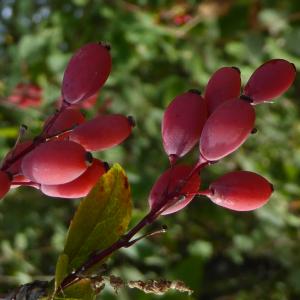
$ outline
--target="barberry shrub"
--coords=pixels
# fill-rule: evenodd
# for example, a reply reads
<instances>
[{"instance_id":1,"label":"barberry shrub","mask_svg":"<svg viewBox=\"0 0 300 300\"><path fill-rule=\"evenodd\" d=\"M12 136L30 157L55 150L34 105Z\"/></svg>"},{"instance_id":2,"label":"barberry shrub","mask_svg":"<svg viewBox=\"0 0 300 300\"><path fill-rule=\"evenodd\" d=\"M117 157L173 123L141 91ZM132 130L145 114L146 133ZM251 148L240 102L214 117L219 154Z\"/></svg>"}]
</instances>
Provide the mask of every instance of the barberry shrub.
<instances>
[{"instance_id":1,"label":"barberry shrub","mask_svg":"<svg viewBox=\"0 0 300 300\"><path fill-rule=\"evenodd\" d=\"M228 173L213 181L206 190L201 187L202 170L216 163L236 150L245 142L255 126L255 113L256 105L268 102L274 98L281 96L292 84L296 75L294 64L282 59L272 59L256 69L241 92L241 81L239 69L234 67L222 67L212 75L202 97L198 90L192 89L177 96L170 102L163 116L161 130L163 147L170 164L170 168L161 171L149 194L149 211L140 221L126 233L127 227L130 221L132 207L130 186L125 172L120 165L116 164L109 168L108 164L92 156L92 152L109 149L118 145L128 138L135 124L133 117L116 114L100 114L89 120L85 119L78 107L98 92L108 78L111 68L110 46L100 43L90 43L80 48L71 59L64 74L61 91L62 98L58 111L45 121L40 134L31 140L23 140L24 125L21 129L19 139L3 160L0 171L0 197L4 198L11 188L30 185L48 196L68 199L83 198L75 214L70 226L63 251L58 258L54 280L43 285L39 295L45 299L59 299L63 297L75 299L94 299L107 282L117 289L125 283L122 279L103 275L105 262L109 256L122 247L130 247L142 238L165 231L165 228L136 238L137 233L161 216L179 212L195 199L203 199L203 195L219 206L236 211L248 211L257 209L267 203L273 192L273 185L265 178L253 172L239 170ZM182 291L191 292L183 283L164 281L153 281L148 283L134 282L128 283L129 287L136 287L148 292L160 293L172 288ZM180 162L182 158L192 151L198 145L198 158L190 165ZM22 288L32 289L37 282Z\"/></svg>"}]
</instances>

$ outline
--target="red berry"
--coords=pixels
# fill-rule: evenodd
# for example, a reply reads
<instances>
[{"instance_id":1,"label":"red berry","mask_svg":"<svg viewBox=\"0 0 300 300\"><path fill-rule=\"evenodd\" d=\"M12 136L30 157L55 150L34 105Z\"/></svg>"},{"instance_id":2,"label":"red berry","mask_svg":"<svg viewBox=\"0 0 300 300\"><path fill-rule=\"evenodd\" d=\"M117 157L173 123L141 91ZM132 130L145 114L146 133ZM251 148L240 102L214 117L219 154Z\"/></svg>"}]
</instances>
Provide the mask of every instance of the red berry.
<instances>
[{"instance_id":1,"label":"red berry","mask_svg":"<svg viewBox=\"0 0 300 300\"><path fill-rule=\"evenodd\" d=\"M53 136L71 128L75 127L77 125L81 124L86 121L85 120L84 116L82 114L79 109L74 108L70 107L63 110L55 120L53 124L49 128L47 131L47 136ZM52 119L56 117L56 115L54 115L49 117L46 121L44 125L44 129L48 126Z\"/></svg>"},{"instance_id":2,"label":"red berry","mask_svg":"<svg viewBox=\"0 0 300 300\"><path fill-rule=\"evenodd\" d=\"M272 59L259 67L255 71L250 78L246 85L244 89L243 94L253 100L253 104L258 104L262 102L267 101L280 96L289 89L294 80L296 75L296 71L295 66L291 63L283 59Z\"/></svg>"},{"instance_id":3,"label":"red berry","mask_svg":"<svg viewBox=\"0 0 300 300\"><path fill-rule=\"evenodd\" d=\"M203 129L200 140L200 154L208 161L216 161L235 151L247 138L254 126L255 118L255 112L253 107L246 101L238 99L232 99L227 101L218 107L207 120Z\"/></svg>"},{"instance_id":4,"label":"red berry","mask_svg":"<svg viewBox=\"0 0 300 300\"><path fill-rule=\"evenodd\" d=\"M38 146L23 158L21 167L24 176L34 182L50 185L67 183L79 177L87 168L91 159L90 154L86 152L82 146L72 141L49 141Z\"/></svg>"},{"instance_id":5,"label":"red berry","mask_svg":"<svg viewBox=\"0 0 300 300\"><path fill-rule=\"evenodd\" d=\"M73 130L70 134L69 139L80 144L88 151L98 151L107 149L116 146L122 142L130 135L133 125L130 118L128 118L122 115L115 114L113 115L100 115L95 118L80 125Z\"/></svg>"},{"instance_id":6,"label":"red berry","mask_svg":"<svg viewBox=\"0 0 300 300\"><path fill-rule=\"evenodd\" d=\"M240 72L238 68L232 67L224 67L217 70L211 77L206 87L205 92L204 98L207 104L208 112L209 116L220 104L230 99L239 97L241 89L241 83Z\"/></svg>"},{"instance_id":7,"label":"red berry","mask_svg":"<svg viewBox=\"0 0 300 300\"><path fill-rule=\"evenodd\" d=\"M79 198L84 197L88 194L99 179L106 171L105 165L98 159L94 159L92 164L84 173L74 180L70 182L64 184L58 185L41 185L41 191L45 194L52 197L69 198Z\"/></svg>"},{"instance_id":8,"label":"red berry","mask_svg":"<svg viewBox=\"0 0 300 300\"><path fill-rule=\"evenodd\" d=\"M211 193L209 196L212 201L216 204L233 210L240 211L247 211L256 209L262 206L267 202L271 195L273 191L273 186L263 177L255 173L247 171L237 171L226 174L210 185L209 189Z\"/></svg>"},{"instance_id":9,"label":"red berry","mask_svg":"<svg viewBox=\"0 0 300 300\"><path fill-rule=\"evenodd\" d=\"M5 172L0 170L0 199L4 197L8 192L10 188L11 184L11 179L9 175Z\"/></svg>"},{"instance_id":10,"label":"red berry","mask_svg":"<svg viewBox=\"0 0 300 300\"><path fill-rule=\"evenodd\" d=\"M153 186L149 198L149 204L151 209L154 210L158 207L165 208L161 215L165 215L174 213L182 209L190 203L194 197L193 194L197 193L200 187L200 177L196 174L195 174L189 178L188 177L193 168L192 166L180 165L175 165L164 172L157 180ZM174 203L169 207L167 207L171 204L169 203ZM167 198L168 202L164 202Z\"/></svg>"},{"instance_id":11,"label":"red berry","mask_svg":"<svg viewBox=\"0 0 300 300\"><path fill-rule=\"evenodd\" d=\"M176 159L185 155L194 147L199 140L203 126L206 120L207 115L206 106L201 95L193 91L189 91L176 97L167 108L164 114L162 124L162 136L164 148L169 157L171 162L177 161Z\"/></svg>"},{"instance_id":12,"label":"red berry","mask_svg":"<svg viewBox=\"0 0 300 300\"><path fill-rule=\"evenodd\" d=\"M79 49L72 57L65 71L62 86L62 95L64 100L69 103L73 104L86 99L92 96L100 89L107 79L111 70L111 58L109 50L104 45L96 43L90 43Z\"/></svg>"}]
</instances>

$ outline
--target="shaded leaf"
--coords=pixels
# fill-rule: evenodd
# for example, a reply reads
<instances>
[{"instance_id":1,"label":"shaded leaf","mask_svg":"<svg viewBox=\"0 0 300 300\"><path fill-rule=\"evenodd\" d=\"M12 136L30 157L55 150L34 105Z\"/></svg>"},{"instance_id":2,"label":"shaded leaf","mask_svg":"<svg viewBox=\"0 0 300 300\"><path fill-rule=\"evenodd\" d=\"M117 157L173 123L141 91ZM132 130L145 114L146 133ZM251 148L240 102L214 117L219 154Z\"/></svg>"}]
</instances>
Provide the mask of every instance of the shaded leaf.
<instances>
[{"instance_id":1,"label":"shaded leaf","mask_svg":"<svg viewBox=\"0 0 300 300\"><path fill-rule=\"evenodd\" d=\"M55 289L53 290L57 290L57 289L67 274L67 271L69 259L67 255L65 254L61 254L58 259L56 266L55 275Z\"/></svg>"},{"instance_id":2,"label":"shaded leaf","mask_svg":"<svg viewBox=\"0 0 300 300\"><path fill-rule=\"evenodd\" d=\"M92 287L92 283L90 279L85 278L65 289L64 292L55 297L53 300L57 300L64 299L64 300L68 299L73 300L73 299L84 300L92 300L96 299L96 293Z\"/></svg>"}]
</instances>

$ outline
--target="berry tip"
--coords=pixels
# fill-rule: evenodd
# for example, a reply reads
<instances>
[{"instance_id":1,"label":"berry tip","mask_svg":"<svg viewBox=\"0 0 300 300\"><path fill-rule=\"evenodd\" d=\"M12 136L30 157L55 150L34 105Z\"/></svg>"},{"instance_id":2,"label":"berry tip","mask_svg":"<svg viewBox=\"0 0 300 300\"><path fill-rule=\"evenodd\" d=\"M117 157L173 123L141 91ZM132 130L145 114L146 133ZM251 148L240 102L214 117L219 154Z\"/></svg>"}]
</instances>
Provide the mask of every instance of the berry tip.
<instances>
[{"instance_id":1,"label":"berry tip","mask_svg":"<svg viewBox=\"0 0 300 300\"><path fill-rule=\"evenodd\" d=\"M85 159L90 165L93 161L93 157L91 152L86 152L85 157Z\"/></svg>"},{"instance_id":2,"label":"berry tip","mask_svg":"<svg viewBox=\"0 0 300 300\"><path fill-rule=\"evenodd\" d=\"M108 162L103 162L104 168L106 172L108 172L110 168L110 166Z\"/></svg>"},{"instance_id":3,"label":"berry tip","mask_svg":"<svg viewBox=\"0 0 300 300\"><path fill-rule=\"evenodd\" d=\"M109 52L111 49L111 45L109 43L105 42L98 42L98 44L102 46L108 50Z\"/></svg>"},{"instance_id":4,"label":"berry tip","mask_svg":"<svg viewBox=\"0 0 300 300\"><path fill-rule=\"evenodd\" d=\"M257 128L253 128L251 132L251 134L253 134L257 133L258 129Z\"/></svg>"},{"instance_id":5,"label":"berry tip","mask_svg":"<svg viewBox=\"0 0 300 300\"><path fill-rule=\"evenodd\" d=\"M188 93L193 93L199 95L201 95L201 91L197 89L190 89L189 88Z\"/></svg>"},{"instance_id":6,"label":"berry tip","mask_svg":"<svg viewBox=\"0 0 300 300\"><path fill-rule=\"evenodd\" d=\"M235 69L240 75L241 72L239 68L235 66L230 67L233 69Z\"/></svg>"},{"instance_id":7,"label":"berry tip","mask_svg":"<svg viewBox=\"0 0 300 300\"><path fill-rule=\"evenodd\" d=\"M246 101L250 103L253 103L253 99L249 96L243 95L243 93L240 97L240 99Z\"/></svg>"},{"instance_id":8,"label":"berry tip","mask_svg":"<svg viewBox=\"0 0 300 300\"><path fill-rule=\"evenodd\" d=\"M128 116L127 118L131 127L135 127L136 126L136 122L134 118L132 117L134 116Z\"/></svg>"}]
</instances>

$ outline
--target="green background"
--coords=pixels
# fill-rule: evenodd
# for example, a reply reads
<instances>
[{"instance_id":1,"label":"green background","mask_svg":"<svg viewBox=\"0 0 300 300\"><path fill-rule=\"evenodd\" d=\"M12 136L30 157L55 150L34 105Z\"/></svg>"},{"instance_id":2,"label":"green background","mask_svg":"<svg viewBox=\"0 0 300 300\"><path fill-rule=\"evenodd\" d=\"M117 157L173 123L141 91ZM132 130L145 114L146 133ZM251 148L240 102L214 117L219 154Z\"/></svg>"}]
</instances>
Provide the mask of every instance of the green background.
<instances>
[{"instance_id":1,"label":"green background","mask_svg":"<svg viewBox=\"0 0 300 300\"><path fill-rule=\"evenodd\" d=\"M14 144L20 123L28 125L27 139L37 134L46 117L55 110L63 72L70 57L83 44L93 41L105 41L110 43L112 48L113 67L111 75L100 93L96 107L85 111L86 117L92 117L106 100L111 102L108 112L134 115L137 125L132 135L126 142L110 151L98 153L98 157L111 163L118 162L127 170L132 188L135 209L132 224L138 221L148 210L147 198L153 182L169 165L161 144L160 125L164 109L175 96L191 88L204 89L210 75L221 66L238 66L241 70L244 84L255 69L266 60L273 58L285 58L300 68L300 0L264 0L160 1L142 0L138 1L38 0L27 1L1 0L0 5L0 153L1 159ZM300 299L300 157L299 78L295 82L288 92L271 104L257 106L257 132L236 152L202 172L203 188L219 176L229 171L242 169L256 172L268 178L275 185L275 192L267 205L255 212L237 213L218 207L205 198L197 198L185 209L176 214L161 218L154 228L166 223L170 229L166 234L147 239L126 250L119 251L108 264L110 272L127 280L166 278L170 280L181 279L195 291L193 295L170 292L163 296L146 295L136 290L122 289L117 296L110 288L106 288L100 298L105 300L190 299L246 300L255 299ZM4 293L19 285L36 279L47 280L53 275L57 256L62 249L67 228L78 202L53 199L42 195L39 191L25 187L11 191L0 204L0 293ZM43 88L43 107L21 109L10 104L6 98L18 82L34 82ZM177 25L176 21L180 15L189 15L189 23ZM184 161L191 162L196 161L198 153L196 148Z\"/></svg>"}]
</instances>

